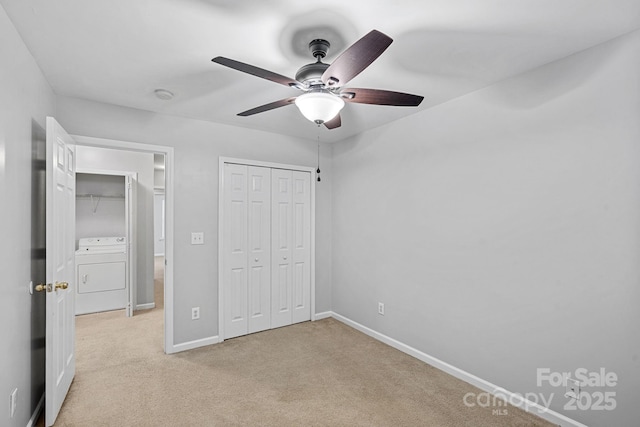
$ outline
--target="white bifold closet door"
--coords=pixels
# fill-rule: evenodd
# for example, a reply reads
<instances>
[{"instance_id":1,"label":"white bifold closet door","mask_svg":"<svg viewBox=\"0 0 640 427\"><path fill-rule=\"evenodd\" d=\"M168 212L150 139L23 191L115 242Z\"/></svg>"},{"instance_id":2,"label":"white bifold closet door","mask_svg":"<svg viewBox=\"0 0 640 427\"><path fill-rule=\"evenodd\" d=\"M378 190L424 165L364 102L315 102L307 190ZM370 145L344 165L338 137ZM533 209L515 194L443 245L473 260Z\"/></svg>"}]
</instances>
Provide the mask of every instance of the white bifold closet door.
<instances>
[{"instance_id":1,"label":"white bifold closet door","mask_svg":"<svg viewBox=\"0 0 640 427\"><path fill-rule=\"evenodd\" d=\"M311 316L310 305L310 242L311 238L310 191L310 173L235 164L225 164L223 193L223 297L224 337L229 338L309 320Z\"/></svg>"},{"instance_id":2,"label":"white bifold closet door","mask_svg":"<svg viewBox=\"0 0 640 427\"><path fill-rule=\"evenodd\" d=\"M224 216L226 220L223 234L225 255L224 278L224 291L225 329L227 338L260 331L270 328L270 279L270 253L271 173L269 168L230 164L225 164L225 197Z\"/></svg>"},{"instance_id":3,"label":"white bifold closet door","mask_svg":"<svg viewBox=\"0 0 640 427\"><path fill-rule=\"evenodd\" d=\"M272 169L272 211L271 228L272 232L271 249L272 256L271 273L272 295L271 302L272 328L298 323L310 319L310 177L311 173L279 169Z\"/></svg>"}]
</instances>

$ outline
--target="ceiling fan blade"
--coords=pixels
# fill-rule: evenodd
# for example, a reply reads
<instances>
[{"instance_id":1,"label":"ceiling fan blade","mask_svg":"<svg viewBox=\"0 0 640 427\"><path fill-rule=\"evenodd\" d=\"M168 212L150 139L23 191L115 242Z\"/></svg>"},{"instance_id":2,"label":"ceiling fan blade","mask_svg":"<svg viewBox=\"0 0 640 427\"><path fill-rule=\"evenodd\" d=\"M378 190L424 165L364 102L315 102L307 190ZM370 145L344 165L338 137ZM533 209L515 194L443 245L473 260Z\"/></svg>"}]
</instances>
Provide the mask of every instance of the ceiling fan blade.
<instances>
[{"instance_id":1,"label":"ceiling fan blade","mask_svg":"<svg viewBox=\"0 0 640 427\"><path fill-rule=\"evenodd\" d=\"M291 97L289 98L283 99L260 106L254 108L237 114L239 116L248 116L260 113L288 105L293 103L296 97Z\"/></svg>"},{"instance_id":2,"label":"ceiling fan blade","mask_svg":"<svg viewBox=\"0 0 640 427\"><path fill-rule=\"evenodd\" d=\"M393 41L390 37L376 30L373 30L357 41L346 50L337 58L333 62L324 72L321 79L325 84L331 87L336 87L343 86L366 68L382 54Z\"/></svg>"},{"instance_id":3,"label":"ceiling fan blade","mask_svg":"<svg viewBox=\"0 0 640 427\"><path fill-rule=\"evenodd\" d=\"M346 102L368 104L395 106L418 106L424 98L423 96L384 90L356 88L347 88L340 93Z\"/></svg>"},{"instance_id":4,"label":"ceiling fan blade","mask_svg":"<svg viewBox=\"0 0 640 427\"><path fill-rule=\"evenodd\" d=\"M338 114L332 119L326 122L324 122L324 126L328 129L333 129L337 128L341 126L341 118L340 114Z\"/></svg>"},{"instance_id":5,"label":"ceiling fan blade","mask_svg":"<svg viewBox=\"0 0 640 427\"><path fill-rule=\"evenodd\" d=\"M220 56L212 59L212 61L236 70L275 82L290 87L300 87L301 85L299 82L288 77L244 63Z\"/></svg>"}]
</instances>

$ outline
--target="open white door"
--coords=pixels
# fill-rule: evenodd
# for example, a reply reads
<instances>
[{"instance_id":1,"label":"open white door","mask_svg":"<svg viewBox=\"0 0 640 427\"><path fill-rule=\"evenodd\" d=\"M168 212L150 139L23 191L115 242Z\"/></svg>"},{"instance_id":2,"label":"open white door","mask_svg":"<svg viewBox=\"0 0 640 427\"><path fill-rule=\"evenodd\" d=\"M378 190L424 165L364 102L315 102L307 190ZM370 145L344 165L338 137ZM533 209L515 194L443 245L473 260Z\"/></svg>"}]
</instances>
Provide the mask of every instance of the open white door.
<instances>
[{"instance_id":1,"label":"open white door","mask_svg":"<svg viewBox=\"0 0 640 427\"><path fill-rule=\"evenodd\" d=\"M137 173L132 173L125 176L125 221L127 248L127 281L129 294L126 312L126 317L132 317L137 303L136 270L135 242L136 236L135 230L136 218L136 213L135 209L136 201Z\"/></svg>"},{"instance_id":2,"label":"open white door","mask_svg":"<svg viewBox=\"0 0 640 427\"><path fill-rule=\"evenodd\" d=\"M45 420L46 426L53 426L75 375L75 309L74 305L75 279L75 143L53 117L47 117L46 128L47 161L46 170L46 267L47 284L43 287L46 294L46 351Z\"/></svg>"}]
</instances>

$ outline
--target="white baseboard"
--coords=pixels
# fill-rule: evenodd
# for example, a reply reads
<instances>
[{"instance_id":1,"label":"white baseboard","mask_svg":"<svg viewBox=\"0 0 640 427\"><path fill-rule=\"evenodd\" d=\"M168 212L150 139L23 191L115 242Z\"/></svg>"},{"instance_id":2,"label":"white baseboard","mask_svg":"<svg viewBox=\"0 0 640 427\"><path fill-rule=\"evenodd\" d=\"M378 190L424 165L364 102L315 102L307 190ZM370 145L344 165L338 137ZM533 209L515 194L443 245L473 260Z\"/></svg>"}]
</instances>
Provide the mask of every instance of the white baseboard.
<instances>
[{"instance_id":1,"label":"white baseboard","mask_svg":"<svg viewBox=\"0 0 640 427\"><path fill-rule=\"evenodd\" d=\"M138 304L135 309L136 311L141 310L146 310L155 308L155 303L147 303L143 304Z\"/></svg>"},{"instance_id":2,"label":"white baseboard","mask_svg":"<svg viewBox=\"0 0 640 427\"><path fill-rule=\"evenodd\" d=\"M332 317L333 313L330 311L325 311L327 312L316 313L315 316L315 320L319 320L327 318Z\"/></svg>"},{"instance_id":3,"label":"white baseboard","mask_svg":"<svg viewBox=\"0 0 640 427\"><path fill-rule=\"evenodd\" d=\"M526 410L550 422L560 426L587 427L587 426L577 421L571 419L559 413L528 400L524 400L522 396L506 390L474 375L394 339L369 328L352 320L334 312L325 312L316 315L316 319L320 320L320 316L329 313L326 317L332 317L341 322L371 337L443 371L482 390L509 401L516 402L522 402L522 409Z\"/></svg>"},{"instance_id":4,"label":"white baseboard","mask_svg":"<svg viewBox=\"0 0 640 427\"><path fill-rule=\"evenodd\" d=\"M174 345L170 350L165 352L168 354L171 354L183 351L185 351L205 346L219 343L220 342L219 336L215 336L211 337L187 342ZM319 320L327 318L332 317L333 313L330 311L319 313L315 314L315 320Z\"/></svg>"},{"instance_id":5,"label":"white baseboard","mask_svg":"<svg viewBox=\"0 0 640 427\"><path fill-rule=\"evenodd\" d=\"M166 353L175 353L189 350L209 345L220 343L219 336L215 336L196 340L178 344L173 345L173 348Z\"/></svg>"},{"instance_id":6,"label":"white baseboard","mask_svg":"<svg viewBox=\"0 0 640 427\"><path fill-rule=\"evenodd\" d=\"M42 411L45 397L45 394L43 393L31 417L26 427L31 427L35 426Z\"/></svg>"}]
</instances>

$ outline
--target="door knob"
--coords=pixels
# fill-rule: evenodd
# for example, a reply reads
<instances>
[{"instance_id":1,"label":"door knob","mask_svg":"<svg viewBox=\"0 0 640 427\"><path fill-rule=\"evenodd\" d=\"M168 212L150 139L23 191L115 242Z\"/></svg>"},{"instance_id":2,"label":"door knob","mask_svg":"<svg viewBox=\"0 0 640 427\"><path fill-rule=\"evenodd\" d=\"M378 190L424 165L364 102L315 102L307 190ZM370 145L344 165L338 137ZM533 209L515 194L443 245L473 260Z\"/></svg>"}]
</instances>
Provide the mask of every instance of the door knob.
<instances>
[{"instance_id":1,"label":"door knob","mask_svg":"<svg viewBox=\"0 0 640 427\"><path fill-rule=\"evenodd\" d=\"M254 261L257 262L260 260L257 258L255 258Z\"/></svg>"},{"instance_id":2,"label":"door knob","mask_svg":"<svg viewBox=\"0 0 640 427\"><path fill-rule=\"evenodd\" d=\"M287 256L283 256L283 259L286 260L287 260Z\"/></svg>"},{"instance_id":3,"label":"door knob","mask_svg":"<svg viewBox=\"0 0 640 427\"><path fill-rule=\"evenodd\" d=\"M68 288L68 283L66 282L56 282L55 288L56 290L61 289L65 290L66 289Z\"/></svg>"},{"instance_id":4,"label":"door knob","mask_svg":"<svg viewBox=\"0 0 640 427\"><path fill-rule=\"evenodd\" d=\"M43 284L43 283L36 285L35 288L34 288L36 292L51 292L52 290L52 288L50 284Z\"/></svg>"},{"instance_id":5,"label":"door knob","mask_svg":"<svg viewBox=\"0 0 640 427\"><path fill-rule=\"evenodd\" d=\"M68 288L68 282L56 282L55 286L54 286L50 284L42 284L42 283L35 286L35 288L34 288L36 292L51 292L54 290L63 289L63 290Z\"/></svg>"}]
</instances>

